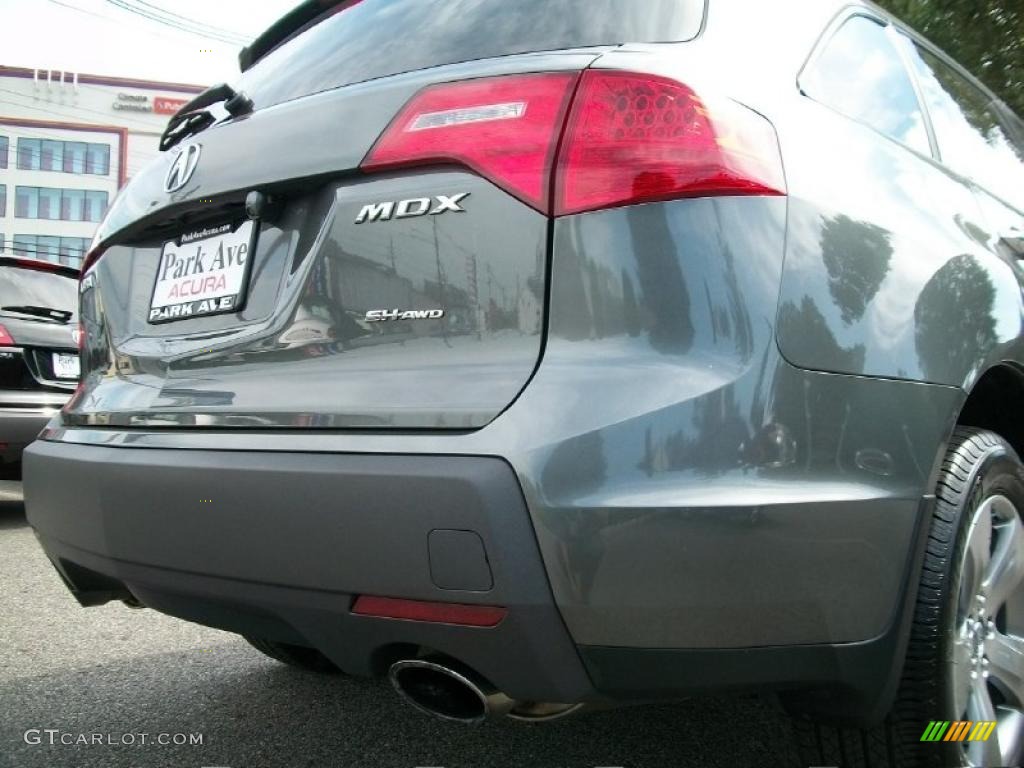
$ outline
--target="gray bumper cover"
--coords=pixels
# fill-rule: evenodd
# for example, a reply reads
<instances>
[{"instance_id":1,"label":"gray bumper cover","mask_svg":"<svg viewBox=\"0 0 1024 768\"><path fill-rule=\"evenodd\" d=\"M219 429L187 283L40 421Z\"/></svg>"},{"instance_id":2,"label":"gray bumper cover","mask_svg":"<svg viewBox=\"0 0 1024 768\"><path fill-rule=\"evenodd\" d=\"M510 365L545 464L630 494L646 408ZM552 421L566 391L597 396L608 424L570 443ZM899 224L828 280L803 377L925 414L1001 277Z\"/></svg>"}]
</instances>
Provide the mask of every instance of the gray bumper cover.
<instances>
[{"instance_id":1,"label":"gray bumper cover","mask_svg":"<svg viewBox=\"0 0 1024 768\"><path fill-rule=\"evenodd\" d=\"M516 699L573 702L592 695L589 679L553 601L522 494L510 466L496 458L435 456L425 457L122 449L35 442L26 452L25 477L28 516L46 551L72 589L85 604L116 596L120 584L145 605L173 615L230 630L315 646L351 674L379 674L394 657L420 646L459 658ZM364 617L349 612L354 596L362 594L507 607L509 615L496 627L488 629ZM484 547L445 546L462 537L438 532L474 532ZM492 573L490 589L481 579L481 568Z\"/></svg>"}]
</instances>

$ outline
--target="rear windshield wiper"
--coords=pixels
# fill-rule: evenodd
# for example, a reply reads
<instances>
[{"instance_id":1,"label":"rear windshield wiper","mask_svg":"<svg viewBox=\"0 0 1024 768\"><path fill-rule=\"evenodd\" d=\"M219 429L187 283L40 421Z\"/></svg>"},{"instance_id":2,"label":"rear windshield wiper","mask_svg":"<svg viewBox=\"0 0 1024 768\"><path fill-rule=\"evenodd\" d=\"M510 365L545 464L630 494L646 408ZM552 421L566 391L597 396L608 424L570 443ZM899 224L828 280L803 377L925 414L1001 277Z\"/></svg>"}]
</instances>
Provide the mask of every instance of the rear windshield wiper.
<instances>
[{"instance_id":1,"label":"rear windshield wiper","mask_svg":"<svg viewBox=\"0 0 1024 768\"><path fill-rule=\"evenodd\" d=\"M17 313L19 314L49 319L62 323L67 323L74 314L70 311L32 305L23 305L19 306L4 306L0 307L0 311Z\"/></svg>"},{"instance_id":2,"label":"rear windshield wiper","mask_svg":"<svg viewBox=\"0 0 1024 768\"><path fill-rule=\"evenodd\" d=\"M223 83L210 87L185 104L171 117L165 130L161 136L159 146L160 151L165 151L171 148L187 137L198 133L210 126L215 120L214 116L205 108L222 102L225 110L234 118L252 112L253 102L242 93L235 91L229 84Z\"/></svg>"}]
</instances>

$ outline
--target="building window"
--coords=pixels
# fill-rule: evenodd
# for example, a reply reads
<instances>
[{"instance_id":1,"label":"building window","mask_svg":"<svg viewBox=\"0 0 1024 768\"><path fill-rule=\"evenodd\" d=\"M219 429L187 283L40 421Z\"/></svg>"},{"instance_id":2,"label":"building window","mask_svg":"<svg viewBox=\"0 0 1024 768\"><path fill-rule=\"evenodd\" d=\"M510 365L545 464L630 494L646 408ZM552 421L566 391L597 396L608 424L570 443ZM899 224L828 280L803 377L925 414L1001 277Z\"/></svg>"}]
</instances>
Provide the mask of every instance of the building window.
<instances>
[{"instance_id":1,"label":"building window","mask_svg":"<svg viewBox=\"0 0 1024 768\"><path fill-rule=\"evenodd\" d=\"M26 234L15 234L13 239L12 250L15 256L53 262L75 267L80 267L90 240L83 238L50 236ZM0 251L2 248L2 239L0 239Z\"/></svg>"},{"instance_id":2,"label":"building window","mask_svg":"<svg viewBox=\"0 0 1024 768\"><path fill-rule=\"evenodd\" d=\"M87 150L86 172L90 174L99 175L109 175L110 146L106 144L89 144Z\"/></svg>"},{"instance_id":3,"label":"building window","mask_svg":"<svg viewBox=\"0 0 1024 768\"><path fill-rule=\"evenodd\" d=\"M104 214L110 197L106 191L62 189L19 186L16 189L15 214L16 218L99 222Z\"/></svg>"},{"instance_id":4,"label":"building window","mask_svg":"<svg viewBox=\"0 0 1024 768\"><path fill-rule=\"evenodd\" d=\"M6 216L6 185L0 185L0 217Z\"/></svg>"},{"instance_id":5,"label":"building window","mask_svg":"<svg viewBox=\"0 0 1024 768\"><path fill-rule=\"evenodd\" d=\"M21 170L39 170L41 159L41 139L19 138L17 145L17 167Z\"/></svg>"},{"instance_id":6,"label":"building window","mask_svg":"<svg viewBox=\"0 0 1024 768\"><path fill-rule=\"evenodd\" d=\"M18 218L29 218L33 219L38 218L38 188L17 186L16 190L15 215ZM19 145L19 158L20 160L21 148Z\"/></svg>"},{"instance_id":7,"label":"building window","mask_svg":"<svg viewBox=\"0 0 1024 768\"><path fill-rule=\"evenodd\" d=\"M87 145L82 142L66 142L64 150L64 171L70 173L81 174L85 172L85 161L87 149Z\"/></svg>"},{"instance_id":8,"label":"building window","mask_svg":"<svg viewBox=\"0 0 1024 768\"><path fill-rule=\"evenodd\" d=\"M83 221L85 214L85 190L64 190L62 195L61 208L61 219L68 221Z\"/></svg>"},{"instance_id":9,"label":"building window","mask_svg":"<svg viewBox=\"0 0 1024 768\"><path fill-rule=\"evenodd\" d=\"M86 220L92 222L100 222L106 210L108 203L108 193L104 191L86 191Z\"/></svg>"},{"instance_id":10,"label":"building window","mask_svg":"<svg viewBox=\"0 0 1024 768\"><path fill-rule=\"evenodd\" d=\"M0 136L0 169L8 169L9 138L5 136Z\"/></svg>"},{"instance_id":11,"label":"building window","mask_svg":"<svg viewBox=\"0 0 1024 768\"><path fill-rule=\"evenodd\" d=\"M38 188L38 219L59 220L61 212L60 210L61 190L52 188Z\"/></svg>"},{"instance_id":12,"label":"building window","mask_svg":"<svg viewBox=\"0 0 1024 768\"><path fill-rule=\"evenodd\" d=\"M60 237L40 235L36 237L36 258L57 262L59 258Z\"/></svg>"},{"instance_id":13,"label":"building window","mask_svg":"<svg viewBox=\"0 0 1024 768\"><path fill-rule=\"evenodd\" d=\"M36 258L36 236L32 235L15 234L13 242L13 251L14 255L19 257Z\"/></svg>"},{"instance_id":14,"label":"building window","mask_svg":"<svg viewBox=\"0 0 1024 768\"><path fill-rule=\"evenodd\" d=\"M41 154L40 169L47 171L61 171L63 166L63 142L52 140L41 140Z\"/></svg>"},{"instance_id":15,"label":"building window","mask_svg":"<svg viewBox=\"0 0 1024 768\"><path fill-rule=\"evenodd\" d=\"M57 140L43 139L19 138L17 144L17 167L22 170L36 170L105 176L110 174L110 145L103 143L69 142ZM0 137L0 168L6 168L7 146L7 137Z\"/></svg>"},{"instance_id":16,"label":"building window","mask_svg":"<svg viewBox=\"0 0 1024 768\"><path fill-rule=\"evenodd\" d=\"M2 254L5 248L5 243L4 234L0 232L0 254Z\"/></svg>"},{"instance_id":17,"label":"building window","mask_svg":"<svg viewBox=\"0 0 1024 768\"><path fill-rule=\"evenodd\" d=\"M83 238L65 237L60 237L60 251L59 256L61 264L76 267L80 267L83 260L85 252L89 245L89 241Z\"/></svg>"}]
</instances>

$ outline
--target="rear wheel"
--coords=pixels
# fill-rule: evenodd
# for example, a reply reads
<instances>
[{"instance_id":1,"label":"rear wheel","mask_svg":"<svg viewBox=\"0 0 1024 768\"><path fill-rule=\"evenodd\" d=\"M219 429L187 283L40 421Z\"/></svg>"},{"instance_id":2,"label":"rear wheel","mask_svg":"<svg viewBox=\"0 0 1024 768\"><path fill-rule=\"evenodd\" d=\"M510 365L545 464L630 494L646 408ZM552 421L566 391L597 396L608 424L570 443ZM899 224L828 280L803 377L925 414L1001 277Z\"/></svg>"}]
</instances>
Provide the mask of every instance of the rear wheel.
<instances>
[{"instance_id":1,"label":"rear wheel","mask_svg":"<svg viewBox=\"0 0 1024 768\"><path fill-rule=\"evenodd\" d=\"M1024 527L1020 516L1024 508L1024 467L1011 446L993 432L961 427L955 432L942 469L906 659L897 702L883 726L868 730L833 728L798 719L795 730L805 759L814 765L873 768L949 768L953 766L1019 766L1024 755ZM995 723L986 741L981 739L986 731L985 722ZM926 735L931 722L949 723L935 727ZM937 742L922 739L938 734Z\"/></svg>"},{"instance_id":2,"label":"rear wheel","mask_svg":"<svg viewBox=\"0 0 1024 768\"><path fill-rule=\"evenodd\" d=\"M257 637L245 636L245 640L255 648L271 658L293 667L323 674L340 674L340 669L324 655L315 649L297 645L279 642Z\"/></svg>"}]
</instances>

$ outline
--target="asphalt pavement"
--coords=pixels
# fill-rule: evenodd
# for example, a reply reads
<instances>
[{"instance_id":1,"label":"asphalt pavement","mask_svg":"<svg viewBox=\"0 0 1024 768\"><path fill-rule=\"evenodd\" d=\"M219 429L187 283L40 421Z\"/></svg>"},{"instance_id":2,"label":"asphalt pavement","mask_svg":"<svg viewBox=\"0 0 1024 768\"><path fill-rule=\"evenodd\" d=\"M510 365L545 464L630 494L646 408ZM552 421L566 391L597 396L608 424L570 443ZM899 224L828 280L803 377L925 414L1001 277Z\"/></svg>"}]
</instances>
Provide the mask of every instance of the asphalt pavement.
<instances>
[{"instance_id":1,"label":"asphalt pavement","mask_svg":"<svg viewBox=\"0 0 1024 768\"><path fill-rule=\"evenodd\" d=\"M118 604L82 610L67 592L38 547L18 502L0 502L0 766L15 768L295 768L299 767L398 768L457 766L488 768L564 768L692 766L711 768L798 766L785 721L771 698L706 699L585 714L547 725L525 725L503 721L470 728L438 722L401 702L386 682L322 676L291 669L263 657L237 636Z\"/></svg>"}]
</instances>

